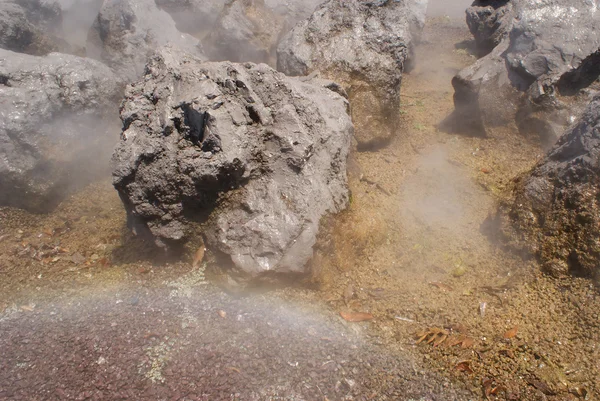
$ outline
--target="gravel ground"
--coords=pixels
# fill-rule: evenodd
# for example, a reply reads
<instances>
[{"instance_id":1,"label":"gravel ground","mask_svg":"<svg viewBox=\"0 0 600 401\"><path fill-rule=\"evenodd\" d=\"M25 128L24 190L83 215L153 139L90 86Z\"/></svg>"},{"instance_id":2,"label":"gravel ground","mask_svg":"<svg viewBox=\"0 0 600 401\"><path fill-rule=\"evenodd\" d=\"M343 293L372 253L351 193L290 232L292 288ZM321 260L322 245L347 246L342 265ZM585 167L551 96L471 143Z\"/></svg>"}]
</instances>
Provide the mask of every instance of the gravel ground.
<instances>
[{"instance_id":1,"label":"gravel ground","mask_svg":"<svg viewBox=\"0 0 600 401\"><path fill-rule=\"evenodd\" d=\"M326 400L469 399L469 392L455 388L448 380L427 373L410 355L392 352L374 344L365 332L365 323L348 324L330 311L298 306L271 295L236 298L223 293L198 279L198 272L193 272L158 288L131 292L110 290L53 303L9 308L0 316L0 355L0 400Z\"/></svg>"}]
</instances>

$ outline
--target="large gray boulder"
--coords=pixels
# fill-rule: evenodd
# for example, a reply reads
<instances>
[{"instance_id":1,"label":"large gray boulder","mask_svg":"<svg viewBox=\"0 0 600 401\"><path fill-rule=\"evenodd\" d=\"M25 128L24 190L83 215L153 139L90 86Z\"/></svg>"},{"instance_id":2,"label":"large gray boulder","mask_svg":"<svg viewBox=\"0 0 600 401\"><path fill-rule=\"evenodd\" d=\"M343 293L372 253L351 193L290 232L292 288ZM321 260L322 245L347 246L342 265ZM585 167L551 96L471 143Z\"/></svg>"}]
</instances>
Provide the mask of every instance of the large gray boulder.
<instances>
[{"instance_id":1,"label":"large gray boulder","mask_svg":"<svg viewBox=\"0 0 600 401\"><path fill-rule=\"evenodd\" d=\"M477 49L480 55L483 56L491 52L504 38L508 33L512 25L514 18L513 9L514 3L510 0L475 0L473 4L466 10L466 16L467 24L476 42Z\"/></svg>"},{"instance_id":2,"label":"large gray boulder","mask_svg":"<svg viewBox=\"0 0 600 401\"><path fill-rule=\"evenodd\" d=\"M41 212L50 210L72 190L86 183L108 169L111 149L119 138L113 132L119 126L111 123L111 115L115 117L122 88L108 67L94 60L56 53L40 57L0 50L0 136L0 204L21 207L32 211Z\"/></svg>"},{"instance_id":3,"label":"large gray boulder","mask_svg":"<svg viewBox=\"0 0 600 401\"><path fill-rule=\"evenodd\" d=\"M492 52L458 74L453 80L457 118L461 126L468 123L482 134L488 134L490 129L508 124L515 124L523 134L540 136L545 143L552 144L584 104L575 96L595 81L600 73L600 13L595 2L584 0L548 0L540 1L512 0L506 7L496 39L502 38Z\"/></svg>"},{"instance_id":4,"label":"large gray boulder","mask_svg":"<svg viewBox=\"0 0 600 401\"><path fill-rule=\"evenodd\" d=\"M0 4L0 48L20 52L37 55L43 55L52 51L63 50L63 43L59 38L62 32L62 14L60 5L57 1L49 0L2 0Z\"/></svg>"},{"instance_id":5,"label":"large gray boulder","mask_svg":"<svg viewBox=\"0 0 600 401\"><path fill-rule=\"evenodd\" d=\"M319 7L309 19L297 25L279 44L277 66L280 71L293 76L318 73L327 78L334 79L345 87L350 97L359 149L368 149L384 146L391 140L397 131L399 121L400 89L403 70L415 44L415 40L423 28L427 4L427 0L397 1L330 0Z\"/></svg>"},{"instance_id":6,"label":"large gray boulder","mask_svg":"<svg viewBox=\"0 0 600 401\"><path fill-rule=\"evenodd\" d=\"M174 45L202 57L202 52L198 40L191 36L178 31L174 21L168 13L158 8L153 0L105 0L99 13L88 35L87 47L88 55L101 60L107 64L115 71L117 75L129 81L134 81L143 75L145 65L149 56L159 47L167 45Z\"/></svg>"},{"instance_id":7,"label":"large gray boulder","mask_svg":"<svg viewBox=\"0 0 600 401\"><path fill-rule=\"evenodd\" d=\"M276 61L276 47L282 37L291 30L296 23L309 17L315 9L323 0L292 1L288 0L227 0L213 28L203 42L208 57L212 60L225 60L237 62L265 62L275 67Z\"/></svg>"},{"instance_id":8,"label":"large gray boulder","mask_svg":"<svg viewBox=\"0 0 600 401\"><path fill-rule=\"evenodd\" d=\"M346 161L350 146L353 128L348 112L349 105L337 85L329 81L289 78L264 64L237 64L229 62L205 62L168 47L155 56L148 65L144 79L128 88L121 112L124 128L121 141L114 154L113 181L127 209L130 226L139 234L150 234L159 246L172 247L182 243L195 233L195 224L202 221L201 229L207 245L218 255L224 255L236 270L254 277L278 273L303 273L311 256L321 218L328 213L335 213L345 208L348 200Z\"/></svg>"},{"instance_id":9,"label":"large gray boulder","mask_svg":"<svg viewBox=\"0 0 600 401\"><path fill-rule=\"evenodd\" d=\"M549 153L532 170L517 181L514 196L514 201L504 209L503 233L515 244L528 250L538 256L547 271L559 275L568 273L600 278L600 157L600 96L597 96L589 105L576 125L565 133Z\"/></svg>"}]
</instances>

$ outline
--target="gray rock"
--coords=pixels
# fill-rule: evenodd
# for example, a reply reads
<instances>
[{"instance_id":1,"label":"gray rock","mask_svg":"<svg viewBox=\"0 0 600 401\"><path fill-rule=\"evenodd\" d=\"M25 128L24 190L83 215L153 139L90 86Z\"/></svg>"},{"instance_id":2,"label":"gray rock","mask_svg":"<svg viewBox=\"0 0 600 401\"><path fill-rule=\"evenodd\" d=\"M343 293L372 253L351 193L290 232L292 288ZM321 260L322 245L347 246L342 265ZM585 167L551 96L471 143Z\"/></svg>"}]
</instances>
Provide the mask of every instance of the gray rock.
<instances>
[{"instance_id":1,"label":"gray rock","mask_svg":"<svg viewBox=\"0 0 600 401\"><path fill-rule=\"evenodd\" d=\"M309 19L297 25L279 44L277 65L279 70L289 75L305 75L317 72L343 85L350 96L359 149L367 149L386 145L393 137L397 130L399 120L400 88L403 69L411 54L416 39L424 24L427 1L366 1L352 0L348 1L330 0L319 7Z\"/></svg>"},{"instance_id":2,"label":"gray rock","mask_svg":"<svg viewBox=\"0 0 600 401\"><path fill-rule=\"evenodd\" d=\"M288 0L228 0L210 33L203 42L207 54L211 60L225 60L237 62L265 62L275 67L276 61L276 47L281 38L292 29L295 24L310 16L321 0L292 1Z\"/></svg>"},{"instance_id":3,"label":"gray rock","mask_svg":"<svg viewBox=\"0 0 600 401\"><path fill-rule=\"evenodd\" d=\"M52 51L62 50L63 42L59 39L62 27L62 18L61 7L56 1L34 0L3 0L0 4L0 48L20 52L38 55L46 54Z\"/></svg>"},{"instance_id":4,"label":"gray rock","mask_svg":"<svg viewBox=\"0 0 600 401\"><path fill-rule=\"evenodd\" d=\"M108 168L111 150L118 138L114 133L119 126L111 123L111 116L116 116L117 107L122 88L108 67L94 60L56 53L41 58L0 49L0 135L0 204L20 207L36 212L50 210L72 190L86 183Z\"/></svg>"},{"instance_id":5,"label":"gray rock","mask_svg":"<svg viewBox=\"0 0 600 401\"><path fill-rule=\"evenodd\" d=\"M534 2L522 0L511 0L512 8L504 15L502 24L509 29L509 33L501 35L503 39L493 51L462 71L453 79L457 117L461 124L469 122L480 132L485 134L495 127L515 123L522 133L540 136L543 142L552 144L569 123L571 116L585 105L572 96L595 81L600 74L600 11L595 3L584 0L549 0Z\"/></svg>"},{"instance_id":6,"label":"gray rock","mask_svg":"<svg viewBox=\"0 0 600 401\"><path fill-rule=\"evenodd\" d=\"M129 223L138 234L150 234L159 246L174 247L194 235L196 225L200 222L207 245L218 255L226 256L235 269L253 277L277 273L303 273L312 255L320 220L324 215L342 210L347 205L346 165L353 129L348 112L349 102L334 90L340 89L330 81L289 78L263 64L220 62L207 63L168 47L150 61L144 79L128 88L121 112L124 128L122 139L114 154L113 181L128 211Z\"/></svg>"},{"instance_id":7,"label":"gray rock","mask_svg":"<svg viewBox=\"0 0 600 401\"><path fill-rule=\"evenodd\" d=\"M88 55L103 61L113 69L117 75L129 81L134 81L143 75L145 65L149 56L158 48L169 44L177 46L201 57L202 53L198 40L189 35L178 31L172 18L168 13L158 8L153 0L105 0L99 13L88 35L87 47Z\"/></svg>"},{"instance_id":8,"label":"gray rock","mask_svg":"<svg viewBox=\"0 0 600 401\"><path fill-rule=\"evenodd\" d=\"M510 0L475 0L471 7L466 10L466 18L470 31L475 39L478 51L482 56L491 52L501 41L508 33L512 25L514 18L513 9L514 3Z\"/></svg>"},{"instance_id":9,"label":"gray rock","mask_svg":"<svg viewBox=\"0 0 600 401\"><path fill-rule=\"evenodd\" d=\"M508 238L537 255L548 272L559 275L568 273L600 278L600 209L598 202L600 195L600 96L597 96L589 105L576 125L567 131L547 155L531 171L520 178L516 185L514 202L504 209L505 215L503 229Z\"/></svg>"}]
</instances>

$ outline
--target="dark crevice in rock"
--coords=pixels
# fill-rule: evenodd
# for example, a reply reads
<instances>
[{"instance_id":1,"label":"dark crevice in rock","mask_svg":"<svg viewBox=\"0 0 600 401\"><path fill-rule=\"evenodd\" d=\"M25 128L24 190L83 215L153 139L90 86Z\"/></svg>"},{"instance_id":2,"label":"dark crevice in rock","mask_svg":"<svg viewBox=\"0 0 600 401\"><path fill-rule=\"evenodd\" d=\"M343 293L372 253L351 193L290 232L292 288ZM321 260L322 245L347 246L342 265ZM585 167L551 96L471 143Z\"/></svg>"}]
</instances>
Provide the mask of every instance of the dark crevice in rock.
<instances>
[{"instance_id":1,"label":"dark crevice in rock","mask_svg":"<svg viewBox=\"0 0 600 401\"><path fill-rule=\"evenodd\" d=\"M0 85L7 86L7 87L11 87L11 85L9 81L9 77L5 75L0 75Z\"/></svg>"},{"instance_id":2,"label":"dark crevice in rock","mask_svg":"<svg viewBox=\"0 0 600 401\"><path fill-rule=\"evenodd\" d=\"M177 130L183 131L184 136L196 144L202 143L204 139L207 124L210 117L208 112L204 112L194 109L193 105L189 104L183 104L182 108L184 115L184 126L180 125Z\"/></svg>"},{"instance_id":3,"label":"dark crevice in rock","mask_svg":"<svg viewBox=\"0 0 600 401\"><path fill-rule=\"evenodd\" d=\"M262 120L259 113L258 112L254 106L250 105L249 104L246 108L252 121L257 124L262 124Z\"/></svg>"}]
</instances>

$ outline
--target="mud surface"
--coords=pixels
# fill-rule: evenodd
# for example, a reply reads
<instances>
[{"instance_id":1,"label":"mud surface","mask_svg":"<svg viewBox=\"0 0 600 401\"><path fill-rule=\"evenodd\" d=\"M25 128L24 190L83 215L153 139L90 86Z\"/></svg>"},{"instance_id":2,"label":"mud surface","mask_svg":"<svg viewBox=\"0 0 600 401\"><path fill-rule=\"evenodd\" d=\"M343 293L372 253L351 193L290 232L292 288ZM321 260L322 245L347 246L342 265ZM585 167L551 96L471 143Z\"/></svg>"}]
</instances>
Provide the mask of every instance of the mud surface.
<instances>
[{"instance_id":1,"label":"mud surface","mask_svg":"<svg viewBox=\"0 0 600 401\"><path fill-rule=\"evenodd\" d=\"M541 147L511 132L493 132L485 139L444 132L438 125L453 111L451 77L475 59L469 54L470 38L464 23L442 18L428 21L415 69L403 79L403 131L391 146L379 152L354 154L350 170L352 197L350 208L324 229L314 262L315 276L302 287L241 294L206 283L203 265L191 268L192 254L162 255L126 232L124 209L107 181L95 184L65 202L51 215L37 216L4 207L0 215L0 400L72 399L289 400L507 399L544 400L597 399L600 395L599 295L589 279L554 279L540 274L538 266L505 252L487 238L485 221L515 176L531 167L543 153ZM341 319L339 312L370 312L374 320L352 323Z\"/></svg>"}]
</instances>

